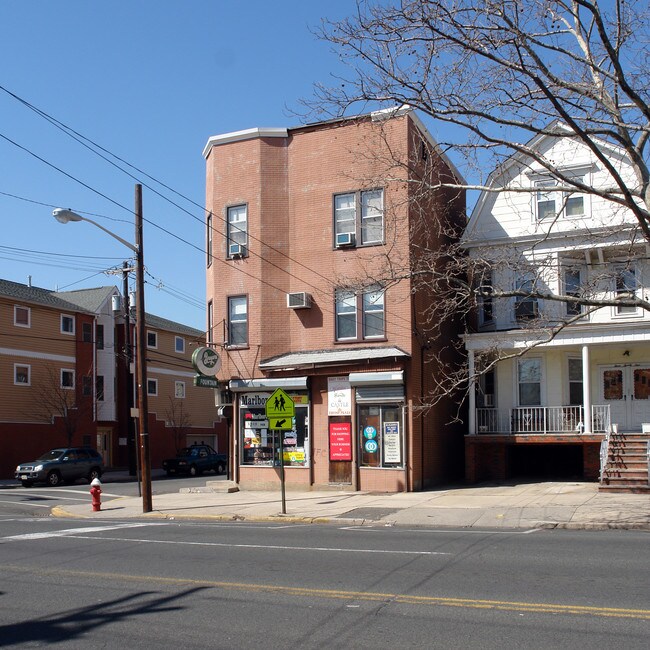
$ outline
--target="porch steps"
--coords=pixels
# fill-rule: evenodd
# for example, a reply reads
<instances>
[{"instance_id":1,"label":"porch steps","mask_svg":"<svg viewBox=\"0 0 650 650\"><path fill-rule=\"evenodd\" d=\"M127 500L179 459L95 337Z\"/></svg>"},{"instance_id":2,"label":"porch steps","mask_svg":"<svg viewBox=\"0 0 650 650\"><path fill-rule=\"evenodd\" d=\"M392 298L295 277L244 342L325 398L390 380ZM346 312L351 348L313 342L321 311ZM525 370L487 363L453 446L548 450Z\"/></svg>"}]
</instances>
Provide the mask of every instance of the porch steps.
<instances>
[{"instance_id":1,"label":"porch steps","mask_svg":"<svg viewBox=\"0 0 650 650\"><path fill-rule=\"evenodd\" d=\"M601 480L599 491L619 492L650 493L650 486L648 482L648 464L647 447L650 434L646 433L627 433L612 433L610 437L607 462Z\"/></svg>"}]
</instances>

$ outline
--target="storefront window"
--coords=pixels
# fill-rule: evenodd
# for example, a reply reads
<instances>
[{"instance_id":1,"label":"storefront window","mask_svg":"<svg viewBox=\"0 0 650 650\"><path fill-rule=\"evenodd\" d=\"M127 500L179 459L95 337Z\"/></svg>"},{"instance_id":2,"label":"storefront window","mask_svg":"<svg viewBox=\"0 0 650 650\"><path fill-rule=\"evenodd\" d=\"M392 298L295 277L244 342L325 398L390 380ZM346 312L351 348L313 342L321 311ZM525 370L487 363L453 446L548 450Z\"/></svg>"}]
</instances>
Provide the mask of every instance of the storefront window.
<instances>
[{"instance_id":1,"label":"storefront window","mask_svg":"<svg viewBox=\"0 0 650 650\"><path fill-rule=\"evenodd\" d=\"M307 394L294 393L288 392L295 404L295 415L292 429L285 431L269 431L265 411L266 401L272 393L242 393L239 397L239 411L240 415L239 426L241 450L241 464L248 466L276 466L280 464L280 445L282 441L284 456L284 466L305 467L309 465L309 419L308 412L309 400Z\"/></svg>"},{"instance_id":2,"label":"storefront window","mask_svg":"<svg viewBox=\"0 0 650 650\"><path fill-rule=\"evenodd\" d=\"M396 404L388 404L384 405L359 405L359 461L361 467L393 468L403 466L403 425L400 406Z\"/></svg>"}]
</instances>

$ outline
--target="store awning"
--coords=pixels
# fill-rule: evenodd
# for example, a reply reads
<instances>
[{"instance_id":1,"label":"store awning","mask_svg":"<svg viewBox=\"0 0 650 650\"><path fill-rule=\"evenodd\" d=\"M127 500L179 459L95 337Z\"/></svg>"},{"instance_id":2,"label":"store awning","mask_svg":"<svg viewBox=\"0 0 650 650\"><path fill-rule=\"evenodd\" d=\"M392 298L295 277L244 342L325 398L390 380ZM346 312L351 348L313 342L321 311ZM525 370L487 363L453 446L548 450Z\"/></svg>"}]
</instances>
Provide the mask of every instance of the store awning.
<instances>
[{"instance_id":1,"label":"store awning","mask_svg":"<svg viewBox=\"0 0 650 650\"><path fill-rule=\"evenodd\" d=\"M285 390L307 390L307 377L292 377L290 378L266 378L245 380L241 379L236 379L230 380L229 385L230 391L235 392L265 391L272 391L277 388L281 388Z\"/></svg>"}]
</instances>

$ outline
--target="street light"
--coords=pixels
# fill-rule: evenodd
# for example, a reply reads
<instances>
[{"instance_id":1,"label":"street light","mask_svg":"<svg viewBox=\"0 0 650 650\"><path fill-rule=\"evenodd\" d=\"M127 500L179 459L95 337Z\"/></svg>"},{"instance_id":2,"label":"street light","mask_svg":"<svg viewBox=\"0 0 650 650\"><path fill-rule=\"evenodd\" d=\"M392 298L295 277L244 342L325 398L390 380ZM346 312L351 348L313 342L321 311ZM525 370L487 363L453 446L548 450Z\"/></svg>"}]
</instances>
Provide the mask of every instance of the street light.
<instances>
[{"instance_id":1,"label":"street light","mask_svg":"<svg viewBox=\"0 0 650 650\"><path fill-rule=\"evenodd\" d=\"M52 214L59 222L65 224L71 222L86 221L97 227L124 245L136 254L136 321L137 373L140 453L143 493L143 512L152 512L151 470L148 425L147 381L145 342L144 274L142 233L143 229L142 204L142 188L141 184L135 184L135 245L130 243L91 219L77 214L68 209L55 209Z\"/></svg>"}]
</instances>

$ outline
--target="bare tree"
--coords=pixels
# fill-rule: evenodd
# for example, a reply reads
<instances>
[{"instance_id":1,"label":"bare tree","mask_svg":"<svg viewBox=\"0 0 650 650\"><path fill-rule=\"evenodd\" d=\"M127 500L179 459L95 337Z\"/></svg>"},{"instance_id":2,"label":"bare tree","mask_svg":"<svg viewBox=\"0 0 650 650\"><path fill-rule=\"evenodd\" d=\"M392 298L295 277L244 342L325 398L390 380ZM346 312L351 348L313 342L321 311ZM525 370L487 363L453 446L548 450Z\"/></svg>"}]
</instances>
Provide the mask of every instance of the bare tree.
<instances>
[{"instance_id":1,"label":"bare tree","mask_svg":"<svg viewBox=\"0 0 650 650\"><path fill-rule=\"evenodd\" d=\"M79 400L77 395L76 380L72 375L68 375L68 384L62 376L60 368L48 365L43 368L39 378L35 379L34 391L35 397L30 409L30 417L49 423L63 430L67 447L71 446L76 432L92 415L92 398Z\"/></svg>"},{"instance_id":2,"label":"bare tree","mask_svg":"<svg viewBox=\"0 0 650 650\"><path fill-rule=\"evenodd\" d=\"M192 422L190 415L185 409L184 400L169 397L169 405L166 411L166 417L167 425L170 429L173 439L176 451L178 451L185 446L186 436L190 429Z\"/></svg>"},{"instance_id":3,"label":"bare tree","mask_svg":"<svg viewBox=\"0 0 650 650\"><path fill-rule=\"evenodd\" d=\"M305 103L313 113L339 116L371 108L408 107L432 118L440 153L451 155L468 180L421 173L422 187L412 193L413 198L441 188L483 192L537 193L532 185L513 187L507 174L494 173L514 159L542 170L554 179L556 191L566 197L579 192L606 201L612 214L624 212L633 216L626 226L627 249L617 251L631 260L650 239L650 170L647 151L650 132L650 12L646 0L406 0L390 2L358 0L355 16L336 22L324 21L318 35L332 44L351 73L328 86L318 84L314 99ZM530 346L540 345L592 312L606 306L650 308L647 298L632 292L602 293L603 284L612 282L611 269L602 269L577 291L568 291L552 280L559 274L557 256L543 253L548 230L525 248L508 248L495 259L495 250L455 239L454 233L440 230L436 237L445 244L433 249L423 242L413 261L402 266L387 258L379 281L385 286L409 277L416 291L419 282L438 297L425 307L425 317L416 330L424 348L438 336L441 324L465 319L469 329L478 306L515 300L522 313L538 300L548 307L522 318L522 326L530 330ZM609 177L609 183L592 184L534 146L535 139L544 136L566 139L586 148ZM439 380L438 396L468 385L467 367L447 365ZM484 372L505 355L523 354L526 350L504 352L496 346L477 361L477 372ZM415 161L391 153L384 168L400 179L399 166L413 166ZM523 279L510 287L492 283L492 276L500 273ZM605 226L584 235L596 244L611 234ZM626 165L616 164L606 147L615 148ZM553 309L558 303L570 308Z\"/></svg>"},{"instance_id":4,"label":"bare tree","mask_svg":"<svg viewBox=\"0 0 650 650\"><path fill-rule=\"evenodd\" d=\"M644 1L553 0L404 0L392 3L359 0L355 17L334 23L325 21L319 35L337 48L343 61L351 68L353 75L330 87L318 85L313 109L343 113L352 107L369 105L408 106L451 126L440 131L457 137L438 140L442 148L453 148L479 177L466 188L499 191L499 187L485 187L480 177L516 153L528 155L564 184L557 189L596 194L633 212L645 237L650 240L650 177L647 144L650 133L650 37L648 4ZM563 137L576 138L587 146L611 176L612 186L595 188L581 182L525 144L536 134L558 135L557 120L567 127ZM601 141L614 143L626 153L635 172L635 183L629 183L602 150Z\"/></svg>"}]
</instances>

